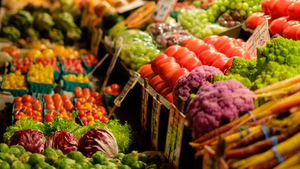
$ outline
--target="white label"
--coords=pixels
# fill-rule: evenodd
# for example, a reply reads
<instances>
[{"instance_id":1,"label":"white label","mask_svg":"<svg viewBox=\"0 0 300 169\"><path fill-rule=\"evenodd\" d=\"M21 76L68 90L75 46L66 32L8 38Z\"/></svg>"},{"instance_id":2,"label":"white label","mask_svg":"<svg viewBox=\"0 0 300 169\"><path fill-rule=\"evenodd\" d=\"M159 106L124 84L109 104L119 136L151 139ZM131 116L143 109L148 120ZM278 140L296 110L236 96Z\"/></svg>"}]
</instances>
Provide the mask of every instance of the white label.
<instances>
[{"instance_id":1,"label":"white label","mask_svg":"<svg viewBox=\"0 0 300 169\"><path fill-rule=\"evenodd\" d=\"M140 74L134 71L134 72L122 90L122 91L116 99L114 100L114 104L119 107L120 107L122 102L128 93L135 85L140 77Z\"/></svg>"},{"instance_id":2,"label":"white label","mask_svg":"<svg viewBox=\"0 0 300 169\"><path fill-rule=\"evenodd\" d=\"M172 104L172 106L169 113L169 117L167 133L165 149L164 153L165 155L173 165L175 169L179 168L180 155L181 151L182 140L184 125L185 116Z\"/></svg>"},{"instance_id":3,"label":"white label","mask_svg":"<svg viewBox=\"0 0 300 169\"><path fill-rule=\"evenodd\" d=\"M151 142L153 147L157 150L158 150L158 144L159 128L160 112L161 108L161 104L154 96L153 99L152 111L151 120Z\"/></svg>"},{"instance_id":4,"label":"white label","mask_svg":"<svg viewBox=\"0 0 300 169\"><path fill-rule=\"evenodd\" d=\"M147 112L148 96L149 96L148 91L146 88L142 87L142 93L141 108L141 123L142 127L146 132L147 130Z\"/></svg>"},{"instance_id":5,"label":"white label","mask_svg":"<svg viewBox=\"0 0 300 169\"><path fill-rule=\"evenodd\" d=\"M177 2L177 0L160 0L156 6L156 7L153 13L152 18L154 21L161 22L165 22L165 21L169 15L172 9Z\"/></svg>"},{"instance_id":6,"label":"white label","mask_svg":"<svg viewBox=\"0 0 300 169\"><path fill-rule=\"evenodd\" d=\"M245 48L246 48L245 50L250 54L251 58L257 58L257 48L265 46L268 41L270 41L270 37L268 25L268 21L266 19L263 23L256 28L250 38L247 40Z\"/></svg>"}]
</instances>

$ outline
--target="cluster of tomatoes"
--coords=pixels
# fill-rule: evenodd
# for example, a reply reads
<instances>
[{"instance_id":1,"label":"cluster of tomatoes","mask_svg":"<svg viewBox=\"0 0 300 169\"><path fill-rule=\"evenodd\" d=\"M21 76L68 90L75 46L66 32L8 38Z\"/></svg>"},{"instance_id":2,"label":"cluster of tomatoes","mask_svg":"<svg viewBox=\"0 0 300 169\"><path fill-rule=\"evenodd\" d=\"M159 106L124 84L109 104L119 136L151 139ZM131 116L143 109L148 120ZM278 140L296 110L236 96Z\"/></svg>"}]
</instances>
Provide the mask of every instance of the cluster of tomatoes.
<instances>
[{"instance_id":1,"label":"cluster of tomatoes","mask_svg":"<svg viewBox=\"0 0 300 169\"><path fill-rule=\"evenodd\" d=\"M89 55L83 57L83 61L84 60L86 65L89 66L95 66L98 62L98 61L95 55L91 54L87 54Z\"/></svg>"},{"instance_id":2,"label":"cluster of tomatoes","mask_svg":"<svg viewBox=\"0 0 300 169\"><path fill-rule=\"evenodd\" d=\"M49 94L45 94L44 97L44 101L46 105L46 109L49 110L59 110L61 112L66 111L70 111L74 110L74 105L73 105L71 100L69 96L65 95L61 95L57 93L56 93L52 96Z\"/></svg>"},{"instance_id":3,"label":"cluster of tomatoes","mask_svg":"<svg viewBox=\"0 0 300 169\"><path fill-rule=\"evenodd\" d=\"M65 67L64 66L64 71L71 72L84 73L84 69L82 65L81 60L74 58L60 58L61 62Z\"/></svg>"},{"instance_id":4,"label":"cluster of tomatoes","mask_svg":"<svg viewBox=\"0 0 300 169\"><path fill-rule=\"evenodd\" d=\"M109 120L106 116L106 109L101 105L103 105L103 101L101 95L97 92L91 92L89 88L81 89L80 87L76 87L73 91L76 99L75 106L78 111L78 115L82 121L84 125L92 124L96 121L106 122Z\"/></svg>"},{"instance_id":5,"label":"cluster of tomatoes","mask_svg":"<svg viewBox=\"0 0 300 169\"><path fill-rule=\"evenodd\" d=\"M14 67L12 67L11 70L14 71L21 71L23 73L27 73L28 71L28 67L33 64L33 59L29 58L18 58L20 59L15 59L12 61L12 65L16 66Z\"/></svg>"},{"instance_id":6,"label":"cluster of tomatoes","mask_svg":"<svg viewBox=\"0 0 300 169\"><path fill-rule=\"evenodd\" d=\"M119 84L113 84L109 86L106 86L105 91L103 91L107 94L114 95L119 95L120 92L122 88Z\"/></svg>"},{"instance_id":7,"label":"cluster of tomatoes","mask_svg":"<svg viewBox=\"0 0 300 169\"><path fill-rule=\"evenodd\" d=\"M59 112L59 111L54 110L50 110L46 113L45 117L45 121L48 122L52 122L54 121L54 117L62 118L70 120L71 118L72 120L72 113L68 112L65 110Z\"/></svg>"},{"instance_id":8,"label":"cluster of tomatoes","mask_svg":"<svg viewBox=\"0 0 300 169\"><path fill-rule=\"evenodd\" d=\"M57 66L57 62L56 58L38 58L37 57L36 62L38 65L39 63L45 66L48 65L52 65L54 70L55 71L59 71L59 68Z\"/></svg>"},{"instance_id":9,"label":"cluster of tomatoes","mask_svg":"<svg viewBox=\"0 0 300 169\"><path fill-rule=\"evenodd\" d=\"M15 97L14 100L14 113L13 111L15 121L26 119L32 119L41 122L43 122L42 111L43 111L43 107L38 99L34 99L29 95L24 95L21 97Z\"/></svg>"}]
</instances>

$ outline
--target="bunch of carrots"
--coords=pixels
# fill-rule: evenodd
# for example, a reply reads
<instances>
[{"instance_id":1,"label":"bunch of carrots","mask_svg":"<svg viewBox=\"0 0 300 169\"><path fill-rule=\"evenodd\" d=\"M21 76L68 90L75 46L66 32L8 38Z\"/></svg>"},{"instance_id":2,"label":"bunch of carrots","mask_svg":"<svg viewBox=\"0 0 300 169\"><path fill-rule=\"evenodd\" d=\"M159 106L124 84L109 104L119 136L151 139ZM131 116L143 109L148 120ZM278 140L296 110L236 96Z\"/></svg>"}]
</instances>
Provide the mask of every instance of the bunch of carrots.
<instances>
[{"instance_id":1,"label":"bunch of carrots","mask_svg":"<svg viewBox=\"0 0 300 169\"><path fill-rule=\"evenodd\" d=\"M294 168L300 168L300 76L296 76L296 77L282 81L254 91L255 95L248 97L267 98L269 101L261 106L233 121L198 138L189 144L198 150L195 156L198 157L203 154L207 146L214 150L220 147L219 144L224 144L221 158L225 160L229 168L240 169L250 168L253 169L264 169L273 168L277 169Z\"/></svg>"}]
</instances>

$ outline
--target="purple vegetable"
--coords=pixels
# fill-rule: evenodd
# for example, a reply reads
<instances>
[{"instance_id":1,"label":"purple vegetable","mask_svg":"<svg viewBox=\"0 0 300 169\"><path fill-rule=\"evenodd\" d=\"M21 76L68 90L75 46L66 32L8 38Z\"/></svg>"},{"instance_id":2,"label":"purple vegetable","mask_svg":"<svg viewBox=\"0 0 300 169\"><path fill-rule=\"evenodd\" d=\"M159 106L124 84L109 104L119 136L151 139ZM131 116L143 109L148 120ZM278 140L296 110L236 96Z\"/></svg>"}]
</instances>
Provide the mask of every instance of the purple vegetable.
<instances>
[{"instance_id":1,"label":"purple vegetable","mask_svg":"<svg viewBox=\"0 0 300 169\"><path fill-rule=\"evenodd\" d=\"M44 151L45 138L42 132L37 130L27 129L26 130L22 130L15 132L13 136L9 139L9 146L16 145L20 145L24 147L26 151L28 151L32 153L38 153L42 154Z\"/></svg>"},{"instance_id":2,"label":"purple vegetable","mask_svg":"<svg viewBox=\"0 0 300 169\"><path fill-rule=\"evenodd\" d=\"M184 75L180 77L176 83L176 85L173 90L173 102L177 107L178 105L178 99L180 95L186 102L189 99L191 90L194 89L198 90L199 88L200 87L212 81L214 75L217 74L223 75L223 72L221 71L217 68L216 67L203 65L196 68L189 73Z\"/></svg>"},{"instance_id":3,"label":"purple vegetable","mask_svg":"<svg viewBox=\"0 0 300 169\"><path fill-rule=\"evenodd\" d=\"M73 151L76 151L78 146L78 141L76 137L70 133L65 131L59 131L57 132L56 132L49 137L46 143L46 148L58 149L62 151L64 153L62 154L67 154Z\"/></svg>"},{"instance_id":4,"label":"purple vegetable","mask_svg":"<svg viewBox=\"0 0 300 169\"><path fill-rule=\"evenodd\" d=\"M239 82L235 80L229 80L227 81L220 81L213 84L208 83L199 89L196 96L189 104L186 111L187 119L193 123L192 129L194 138L197 138L221 126L238 118L238 114L242 112L254 110L254 103L253 105L254 98L247 95L254 95L252 91L245 87ZM241 96L246 95L248 96Z\"/></svg>"},{"instance_id":5,"label":"purple vegetable","mask_svg":"<svg viewBox=\"0 0 300 169\"><path fill-rule=\"evenodd\" d=\"M86 133L84 136L82 136L79 142L79 145L78 150L82 153L87 157L91 157L95 152L100 151L104 153L105 153L107 158L110 159L114 158L118 153L118 146L115 138L112 133L105 129L99 129L95 128Z\"/></svg>"}]
</instances>

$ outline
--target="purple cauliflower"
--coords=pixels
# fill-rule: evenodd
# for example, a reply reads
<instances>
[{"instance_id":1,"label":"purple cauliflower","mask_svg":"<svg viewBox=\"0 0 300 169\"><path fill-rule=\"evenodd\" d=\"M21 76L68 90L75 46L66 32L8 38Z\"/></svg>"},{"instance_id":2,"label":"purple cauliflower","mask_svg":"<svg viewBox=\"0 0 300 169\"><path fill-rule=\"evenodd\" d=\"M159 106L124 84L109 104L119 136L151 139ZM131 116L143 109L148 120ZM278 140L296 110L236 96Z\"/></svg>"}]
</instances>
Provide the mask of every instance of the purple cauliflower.
<instances>
[{"instance_id":1,"label":"purple cauliflower","mask_svg":"<svg viewBox=\"0 0 300 169\"><path fill-rule=\"evenodd\" d=\"M189 73L184 75L180 77L176 83L176 85L173 90L173 101L174 105L178 106L178 100L180 95L186 102L189 99L191 90L194 89L198 90L199 88L200 87L212 81L214 75L217 74L223 75L223 72L221 71L217 68L216 67L203 65L196 68Z\"/></svg>"},{"instance_id":2,"label":"purple cauliflower","mask_svg":"<svg viewBox=\"0 0 300 169\"><path fill-rule=\"evenodd\" d=\"M220 81L213 84L208 83L199 88L196 96L189 104L186 111L187 118L192 124L193 137L197 138L221 126L238 118L240 112L250 111L254 109L254 98L247 95L254 95L254 93L244 86L239 82L235 80L229 80L227 81Z\"/></svg>"}]
</instances>

